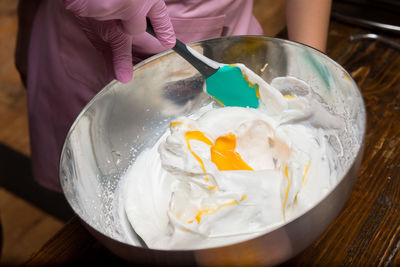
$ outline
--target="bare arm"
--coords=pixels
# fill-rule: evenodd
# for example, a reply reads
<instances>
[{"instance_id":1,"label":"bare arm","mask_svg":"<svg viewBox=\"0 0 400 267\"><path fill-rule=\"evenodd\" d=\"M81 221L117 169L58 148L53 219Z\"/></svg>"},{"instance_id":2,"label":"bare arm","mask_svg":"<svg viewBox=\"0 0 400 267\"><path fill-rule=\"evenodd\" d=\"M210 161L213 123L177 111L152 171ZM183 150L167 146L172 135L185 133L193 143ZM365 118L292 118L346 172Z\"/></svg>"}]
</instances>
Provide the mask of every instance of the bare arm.
<instances>
[{"instance_id":1,"label":"bare arm","mask_svg":"<svg viewBox=\"0 0 400 267\"><path fill-rule=\"evenodd\" d=\"M295 41L309 45L321 51L325 52L327 39L331 7L331 0L286 0L286 17L289 39Z\"/></svg>"}]
</instances>

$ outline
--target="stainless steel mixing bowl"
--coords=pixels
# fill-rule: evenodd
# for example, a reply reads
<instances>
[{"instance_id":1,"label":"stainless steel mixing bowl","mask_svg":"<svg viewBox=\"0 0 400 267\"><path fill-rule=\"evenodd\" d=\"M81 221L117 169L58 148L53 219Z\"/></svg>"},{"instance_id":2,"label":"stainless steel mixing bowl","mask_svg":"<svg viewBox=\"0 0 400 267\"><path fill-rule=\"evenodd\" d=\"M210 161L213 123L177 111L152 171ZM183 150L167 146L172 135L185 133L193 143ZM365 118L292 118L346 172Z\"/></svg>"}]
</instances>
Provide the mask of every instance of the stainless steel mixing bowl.
<instances>
[{"instance_id":1,"label":"stainless steel mixing bowl","mask_svg":"<svg viewBox=\"0 0 400 267\"><path fill-rule=\"evenodd\" d=\"M213 39L194 43L191 46L207 56L223 63L244 63L268 82L275 77L289 75L294 76L309 83L316 97L327 104L332 112L344 118L347 126L341 130L340 136L343 146L340 156L342 178L338 184L313 208L274 231L244 242L218 248L180 251L154 250L128 244L125 240L120 227L120 223L115 211L118 207L118 202L115 194L121 175L143 149L153 144L167 128L171 119L181 115L187 115L213 100L202 91L203 80L199 73L178 55L171 51L154 56L135 66L134 77L130 83L124 84L113 81L94 97L77 118L70 130L65 142L60 161L60 177L63 191L70 205L90 232L106 247L127 261L143 264L155 265L190 266L196 264L202 266L240 266L275 265L289 259L307 247L323 232L339 213L347 200L357 176L361 160L366 118L363 100L358 88L348 73L339 65L323 54L309 47L289 41L264 37L246 36Z\"/></svg>"}]
</instances>

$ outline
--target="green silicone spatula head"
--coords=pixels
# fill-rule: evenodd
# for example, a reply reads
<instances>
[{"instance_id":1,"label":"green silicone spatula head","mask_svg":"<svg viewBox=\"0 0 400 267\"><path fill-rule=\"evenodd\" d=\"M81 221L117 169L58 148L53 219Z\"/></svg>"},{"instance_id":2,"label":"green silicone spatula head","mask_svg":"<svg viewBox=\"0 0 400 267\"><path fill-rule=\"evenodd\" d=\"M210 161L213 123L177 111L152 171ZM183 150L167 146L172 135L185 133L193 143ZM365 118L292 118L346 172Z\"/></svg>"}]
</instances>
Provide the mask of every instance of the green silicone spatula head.
<instances>
[{"instance_id":1,"label":"green silicone spatula head","mask_svg":"<svg viewBox=\"0 0 400 267\"><path fill-rule=\"evenodd\" d=\"M259 104L258 97L258 84L251 84L244 76L240 68L234 65L225 65L212 60L206 57L195 50L187 46L177 39L173 50L183 57L197 69L204 77L206 81L206 92L212 96L221 104L225 106L233 106L257 108ZM148 21L147 32L155 36L156 36L150 22Z\"/></svg>"},{"instance_id":2,"label":"green silicone spatula head","mask_svg":"<svg viewBox=\"0 0 400 267\"><path fill-rule=\"evenodd\" d=\"M240 68L236 66L226 65L219 68L216 73L206 78L206 89L207 93L211 95L219 102L226 106L235 106L244 107L257 108L259 104L258 93L258 84L252 84L244 77Z\"/></svg>"}]
</instances>

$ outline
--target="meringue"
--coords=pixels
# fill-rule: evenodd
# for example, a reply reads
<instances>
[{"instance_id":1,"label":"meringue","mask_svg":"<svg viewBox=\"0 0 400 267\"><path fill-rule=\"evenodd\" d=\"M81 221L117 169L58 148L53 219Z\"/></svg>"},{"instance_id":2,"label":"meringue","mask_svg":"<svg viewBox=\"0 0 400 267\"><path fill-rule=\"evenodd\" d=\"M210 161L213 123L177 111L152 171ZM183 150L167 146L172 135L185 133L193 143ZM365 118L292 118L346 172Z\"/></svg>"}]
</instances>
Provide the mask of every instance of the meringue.
<instances>
[{"instance_id":1,"label":"meringue","mask_svg":"<svg viewBox=\"0 0 400 267\"><path fill-rule=\"evenodd\" d=\"M328 107L314 97L308 84L294 77L277 77L269 84L242 64L236 64L242 71L250 83L258 84L259 105L258 109L237 107L224 107L211 103L188 117L180 117L170 122L170 126L154 146L144 150L127 170L121 181L121 197L123 210L130 225L151 249L195 249L216 247L246 240L259 236L279 227L305 212L321 200L338 181L338 151L332 148L328 140L335 137L340 145L338 130L344 128L344 120L329 111Z\"/></svg>"}]
</instances>

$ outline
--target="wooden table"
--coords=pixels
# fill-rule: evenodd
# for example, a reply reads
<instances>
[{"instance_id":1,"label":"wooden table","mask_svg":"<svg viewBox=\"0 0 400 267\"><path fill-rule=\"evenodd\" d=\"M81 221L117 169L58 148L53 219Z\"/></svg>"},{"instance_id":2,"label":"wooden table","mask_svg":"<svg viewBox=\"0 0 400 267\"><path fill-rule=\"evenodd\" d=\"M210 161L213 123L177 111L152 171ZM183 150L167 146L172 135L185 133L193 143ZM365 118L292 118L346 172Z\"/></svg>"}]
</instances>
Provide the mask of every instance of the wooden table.
<instances>
[{"instance_id":1,"label":"wooden table","mask_svg":"<svg viewBox=\"0 0 400 267\"><path fill-rule=\"evenodd\" d=\"M329 37L327 54L345 68L352 76L359 85L365 100L367 111L366 149L358 178L347 204L338 217L316 242L284 265L296 266L329 265L357 265L361 266L378 265L400 265L400 195L400 51L392 48L384 43L373 40L362 40L351 42L348 37L353 34L369 32L366 30L332 21ZM49 265L57 265L75 263L106 263L124 265L124 262L112 254L91 236L75 217L24 265L28 266Z\"/></svg>"}]
</instances>

